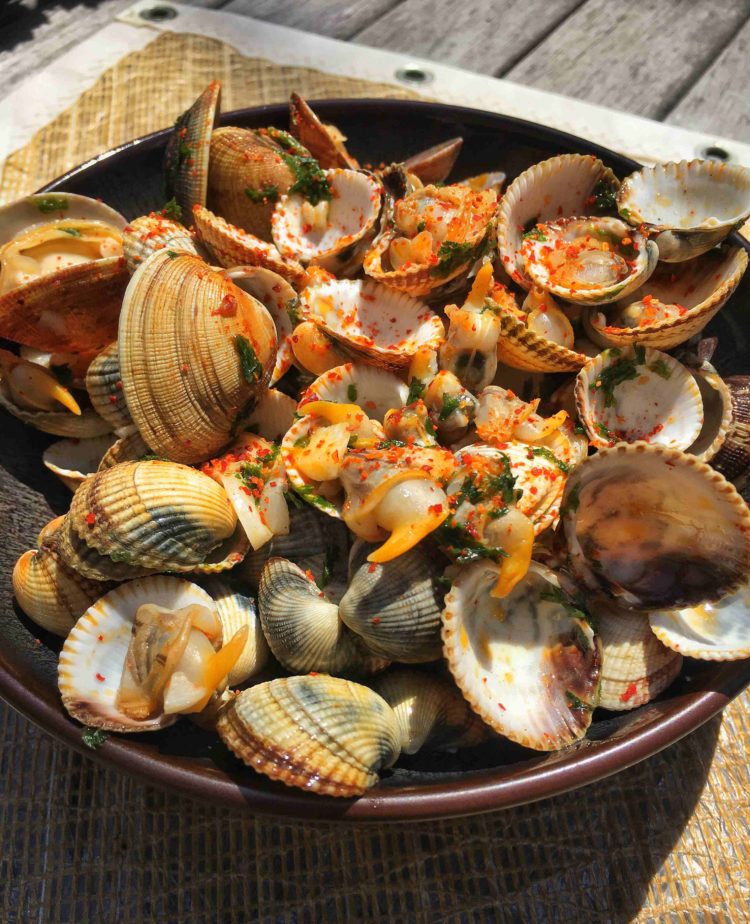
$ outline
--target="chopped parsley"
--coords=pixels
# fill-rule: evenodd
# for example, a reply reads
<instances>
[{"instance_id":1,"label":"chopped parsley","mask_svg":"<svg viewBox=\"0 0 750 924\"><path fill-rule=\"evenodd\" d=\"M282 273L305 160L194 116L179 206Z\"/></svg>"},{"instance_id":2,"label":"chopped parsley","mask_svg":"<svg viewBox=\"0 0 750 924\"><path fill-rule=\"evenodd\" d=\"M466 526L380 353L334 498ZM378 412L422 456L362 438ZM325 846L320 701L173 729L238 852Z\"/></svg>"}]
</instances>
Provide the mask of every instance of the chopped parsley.
<instances>
[{"instance_id":1,"label":"chopped parsley","mask_svg":"<svg viewBox=\"0 0 750 924\"><path fill-rule=\"evenodd\" d=\"M466 264L473 263L476 258L475 253L476 247L470 242L445 241L441 244L438 254L438 263L432 270L433 275L444 277L449 275Z\"/></svg>"},{"instance_id":2,"label":"chopped parsley","mask_svg":"<svg viewBox=\"0 0 750 924\"><path fill-rule=\"evenodd\" d=\"M260 189L245 188L244 193L253 203L269 203L274 202L278 199L279 191L277 185L269 185Z\"/></svg>"},{"instance_id":3,"label":"chopped parsley","mask_svg":"<svg viewBox=\"0 0 750 924\"><path fill-rule=\"evenodd\" d=\"M670 379L672 373L666 362L662 359L658 359L648 366L649 369L664 379Z\"/></svg>"},{"instance_id":4,"label":"chopped parsley","mask_svg":"<svg viewBox=\"0 0 750 924\"><path fill-rule=\"evenodd\" d=\"M314 489L312 485L305 485L301 486L293 485L294 491L307 502L321 510L328 511L336 510L335 504L315 493Z\"/></svg>"},{"instance_id":5,"label":"chopped parsley","mask_svg":"<svg viewBox=\"0 0 750 924\"><path fill-rule=\"evenodd\" d=\"M412 403L422 398L425 392L426 386L424 382L417 378L413 378L409 385L409 390L407 400L407 405Z\"/></svg>"},{"instance_id":6,"label":"chopped parsley","mask_svg":"<svg viewBox=\"0 0 750 924\"><path fill-rule=\"evenodd\" d=\"M179 253L171 250L167 250L166 253L169 258L173 260L179 256Z\"/></svg>"},{"instance_id":7,"label":"chopped parsley","mask_svg":"<svg viewBox=\"0 0 750 924\"><path fill-rule=\"evenodd\" d=\"M572 710L580 710L589 712L593 710L593 706L587 703L582 700L570 690L566 690L565 693L567 699Z\"/></svg>"},{"instance_id":8,"label":"chopped parsley","mask_svg":"<svg viewBox=\"0 0 750 924\"><path fill-rule=\"evenodd\" d=\"M456 505L460 506L465 500L472 504L476 504L482 500L483 494L481 490L476 483L476 473L472 473L466 476L456 497Z\"/></svg>"},{"instance_id":9,"label":"chopped parsley","mask_svg":"<svg viewBox=\"0 0 750 924\"><path fill-rule=\"evenodd\" d=\"M534 456L540 456L545 458L559 468L563 473L567 474L570 470L570 466L559 458L547 447L535 447L532 451Z\"/></svg>"},{"instance_id":10,"label":"chopped parsley","mask_svg":"<svg viewBox=\"0 0 750 924\"><path fill-rule=\"evenodd\" d=\"M525 232L522 239L527 240L529 239L543 242L547 241L547 237L540 228L535 227L530 230Z\"/></svg>"},{"instance_id":11,"label":"chopped parsley","mask_svg":"<svg viewBox=\"0 0 750 924\"><path fill-rule=\"evenodd\" d=\"M182 215L182 209L175 197L172 197L165 205L162 210L162 215L165 217L177 222L181 221Z\"/></svg>"},{"instance_id":12,"label":"chopped parsley","mask_svg":"<svg viewBox=\"0 0 750 924\"><path fill-rule=\"evenodd\" d=\"M78 238L82 237L82 233L80 229L74 228L62 228L61 230L65 233L73 237L77 237Z\"/></svg>"},{"instance_id":13,"label":"chopped parsley","mask_svg":"<svg viewBox=\"0 0 750 924\"><path fill-rule=\"evenodd\" d=\"M316 582L319 589L323 590L330 581L331 576L336 557L337 550L334 545L328 545L326 548L323 566L320 577Z\"/></svg>"},{"instance_id":14,"label":"chopped parsley","mask_svg":"<svg viewBox=\"0 0 750 924\"><path fill-rule=\"evenodd\" d=\"M436 433L434 425L432 421L428 415L424 421L424 427L427 434L432 437L436 437Z\"/></svg>"},{"instance_id":15,"label":"chopped parsley","mask_svg":"<svg viewBox=\"0 0 750 924\"><path fill-rule=\"evenodd\" d=\"M472 536L465 527L449 518L437 529L436 534L440 543L445 549L447 553L456 563L461 565L484 559L488 559L496 562L509 556L502 548L486 546Z\"/></svg>"},{"instance_id":16,"label":"chopped parsley","mask_svg":"<svg viewBox=\"0 0 750 924\"><path fill-rule=\"evenodd\" d=\"M611 430L603 423L598 421L595 423L595 427L601 437L608 440L612 440Z\"/></svg>"},{"instance_id":17,"label":"chopped parsley","mask_svg":"<svg viewBox=\"0 0 750 924\"><path fill-rule=\"evenodd\" d=\"M593 193L594 204L596 208L602 211L611 211L616 209L616 190L603 180L599 180L594 186Z\"/></svg>"},{"instance_id":18,"label":"chopped parsley","mask_svg":"<svg viewBox=\"0 0 750 924\"><path fill-rule=\"evenodd\" d=\"M357 387L355 383L350 383L347 388L347 396L350 402L356 403L358 395Z\"/></svg>"},{"instance_id":19,"label":"chopped parsley","mask_svg":"<svg viewBox=\"0 0 750 924\"><path fill-rule=\"evenodd\" d=\"M645 364L645 348L637 344L634 348L635 358L623 357L619 358L615 363L603 369L598 377L590 386L591 391L601 391L604 396L605 407L610 407L614 405L614 389L619 385L627 381L636 379L638 375L637 366ZM612 350L609 354L619 356L619 351Z\"/></svg>"},{"instance_id":20,"label":"chopped parsley","mask_svg":"<svg viewBox=\"0 0 750 924\"><path fill-rule=\"evenodd\" d=\"M37 196L32 200L37 209L44 214L48 214L57 211L64 211L68 209L69 205L68 197L56 195Z\"/></svg>"},{"instance_id":21,"label":"chopped parsley","mask_svg":"<svg viewBox=\"0 0 750 924\"><path fill-rule=\"evenodd\" d=\"M263 368L253 348L247 338L238 333L235 337L235 347L240 359L243 376L249 384L255 384L262 376L263 372Z\"/></svg>"},{"instance_id":22,"label":"chopped parsley","mask_svg":"<svg viewBox=\"0 0 750 924\"><path fill-rule=\"evenodd\" d=\"M192 149L185 139L190 114L189 110L177 118L173 131L166 150L165 171L166 188L168 197L173 197L182 166L192 157Z\"/></svg>"},{"instance_id":23,"label":"chopped parsley","mask_svg":"<svg viewBox=\"0 0 750 924\"><path fill-rule=\"evenodd\" d=\"M292 445L296 448L304 448L308 446L310 441L310 435L306 434L297 438Z\"/></svg>"},{"instance_id":24,"label":"chopped parsley","mask_svg":"<svg viewBox=\"0 0 750 924\"><path fill-rule=\"evenodd\" d=\"M50 364L50 370L53 374L59 383L65 387L70 387L73 382L73 375L71 367L67 364L59 364L61 365Z\"/></svg>"},{"instance_id":25,"label":"chopped parsley","mask_svg":"<svg viewBox=\"0 0 750 924\"><path fill-rule=\"evenodd\" d=\"M574 426L574 431L573 429L574 434L579 435L585 435L586 431L584 427L579 423Z\"/></svg>"},{"instance_id":26,"label":"chopped parsley","mask_svg":"<svg viewBox=\"0 0 750 924\"><path fill-rule=\"evenodd\" d=\"M619 213L621 217L627 221L631 220L630 219L630 210L624 207L619 208Z\"/></svg>"},{"instance_id":27,"label":"chopped parsley","mask_svg":"<svg viewBox=\"0 0 750 924\"><path fill-rule=\"evenodd\" d=\"M108 733L101 729L97 728L85 727L82 733L81 738L84 744L92 750L96 750L100 748L109 736Z\"/></svg>"},{"instance_id":28,"label":"chopped parsley","mask_svg":"<svg viewBox=\"0 0 750 924\"><path fill-rule=\"evenodd\" d=\"M387 439L379 442L376 447L378 450L382 450L394 448L405 448L407 445L407 443L401 440L395 439Z\"/></svg>"},{"instance_id":29,"label":"chopped parsley","mask_svg":"<svg viewBox=\"0 0 750 924\"><path fill-rule=\"evenodd\" d=\"M417 233L419 233L423 232L426 228L426 222L424 221L420 221L417 225Z\"/></svg>"},{"instance_id":30,"label":"chopped parsley","mask_svg":"<svg viewBox=\"0 0 750 924\"><path fill-rule=\"evenodd\" d=\"M300 306L300 300L298 296L294 296L285 303L285 309L290 319L291 323L295 326L302 322L303 318Z\"/></svg>"},{"instance_id":31,"label":"chopped parsley","mask_svg":"<svg viewBox=\"0 0 750 924\"><path fill-rule=\"evenodd\" d=\"M581 487L580 482L569 489L567 497L563 502L560 508L560 515L564 516L571 512L577 511L580 505L580 491Z\"/></svg>"},{"instance_id":32,"label":"chopped parsley","mask_svg":"<svg viewBox=\"0 0 750 924\"><path fill-rule=\"evenodd\" d=\"M505 504L509 505L517 502L522 496L522 489L515 489L516 478L512 473L510 462L508 456L501 452L503 470L502 474L489 476L486 481L485 492L490 496L500 496Z\"/></svg>"},{"instance_id":33,"label":"chopped parsley","mask_svg":"<svg viewBox=\"0 0 750 924\"><path fill-rule=\"evenodd\" d=\"M326 176L315 158L296 154L282 153L282 158L293 173L296 180L289 190L290 194L299 193L314 206L325 200L331 200L332 196L330 185Z\"/></svg>"},{"instance_id":34,"label":"chopped parsley","mask_svg":"<svg viewBox=\"0 0 750 924\"><path fill-rule=\"evenodd\" d=\"M453 396L446 393L443 394L442 405L439 414L439 421L444 421L455 411L460 408L461 402L459 396Z\"/></svg>"},{"instance_id":35,"label":"chopped parsley","mask_svg":"<svg viewBox=\"0 0 750 924\"><path fill-rule=\"evenodd\" d=\"M566 609L567 613L571 618L585 621L589 621L589 617L587 613L574 604L563 592L559 587L551 585L549 590L540 593L540 599L546 601L556 603L561 605ZM580 633L582 640L580 647L584 650L589 650L590 646L587 638L577 626L576 628L577 634Z\"/></svg>"}]
</instances>

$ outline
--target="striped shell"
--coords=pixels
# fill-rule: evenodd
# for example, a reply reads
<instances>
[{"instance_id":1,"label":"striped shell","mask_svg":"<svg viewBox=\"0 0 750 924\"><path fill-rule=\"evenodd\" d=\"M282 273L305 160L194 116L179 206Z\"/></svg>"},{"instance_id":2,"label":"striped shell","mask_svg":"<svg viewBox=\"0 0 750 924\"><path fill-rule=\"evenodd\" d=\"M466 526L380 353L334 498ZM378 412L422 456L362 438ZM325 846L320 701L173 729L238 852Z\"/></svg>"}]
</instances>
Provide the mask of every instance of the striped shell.
<instances>
[{"instance_id":1,"label":"striped shell","mask_svg":"<svg viewBox=\"0 0 750 924\"><path fill-rule=\"evenodd\" d=\"M750 472L750 378L746 376L730 376L723 381L730 393L731 401L731 420L723 445L712 461L712 465L741 491L745 488Z\"/></svg>"},{"instance_id":2,"label":"striped shell","mask_svg":"<svg viewBox=\"0 0 750 924\"><path fill-rule=\"evenodd\" d=\"M115 441L114 435L109 434L104 436L81 440L64 440L51 444L43 453L43 464L58 477L71 491L75 491L85 478L97 471L103 457Z\"/></svg>"},{"instance_id":3,"label":"striped shell","mask_svg":"<svg viewBox=\"0 0 750 924\"><path fill-rule=\"evenodd\" d=\"M571 565L577 578L591 590L605 593L630 609L647 610L684 607L714 601L738 589L750 573L750 510L735 489L717 472L691 455L640 442L632 444L620 443L584 460L569 476L561 511Z\"/></svg>"},{"instance_id":4,"label":"striped shell","mask_svg":"<svg viewBox=\"0 0 750 924\"><path fill-rule=\"evenodd\" d=\"M517 314L501 305L499 312L501 330L497 344L497 357L502 363L515 369L536 372L571 372L579 370L587 362L587 356L541 336L528 328L524 320Z\"/></svg>"},{"instance_id":5,"label":"striped shell","mask_svg":"<svg viewBox=\"0 0 750 924\"><path fill-rule=\"evenodd\" d=\"M214 601L217 614L222 626L223 640L231 639L244 625L248 630L247 639L240 655L227 677L228 685L233 686L245 682L259 673L267 663L269 654L268 645L261 629L256 602L252 597L238 591L220 578L212 577L204 582L204 586Z\"/></svg>"},{"instance_id":6,"label":"striped shell","mask_svg":"<svg viewBox=\"0 0 750 924\"><path fill-rule=\"evenodd\" d=\"M118 435L122 435L126 429L134 426L126 403L120 374L118 345L115 341L100 351L90 364L86 374L86 388L93 407Z\"/></svg>"},{"instance_id":7,"label":"striped shell","mask_svg":"<svg viewBox=\"0 0 750 924\"><path fill-rule=\"evenodd\" d=\"M357 170L358 163L348 152L344 144L346 138L333 126L327 126L320 120L307 103L298 93L292 91L289 102L290 132L305 146L324 169L339 167Z\"/></svg>"},{"instance_id":8,"label":"striped shell","mask_svg":"<svg viewBox=\"0 0 750 924\"><path fill-rule=\"evenodd\" d=\"M167 197L176 199L185 216L189 215L195 204L206 205L209 160L212 134L220 112L221 83L213 80L188 110L178 117L165 150L164 163Z\"/></svg>"},{"instance_id":9,"label":"striped shell","mask_svg":"<svg viewBox=\"0 0 750 924\"><path fill-rule=\"evenodd\" d=\"M407 385L394 374L386 370L360 363L347 363L329 370L321 375L302 393L299 403L299 412L304 413L305 404L315 401L322 401L355 404L362 408L369 418L377 420L382 423L387 411L404 407L407 402L409 390Z\"/></svg>"},{"instance_id":10,"label":"striped shell","mask_svg":"<svg viewBox=\"0 0 750 924\"><path fill-rule=\"evenodd\" d=\"M128 270L132 275L141 263L158 250L168 250L174 253L187 253L197 256L203 256L196 245L195 239L183 225L158 213L152 213L132 220L123 230L123 251Z\"/></svg>"},{"instance_id":11,"label":"striped shell","mask_svg":"<svg viewBox=\"0 0 750 924\"><path fill-rule=\"evenodd\" d=\"M102 471L123 462L141 461L145 457L154 455L136 430L125 436L121 437L114 442L103 456L97 470Z\"/></svg>"},{"instance_id":12,"label":"striped shell","mask_svg":"<svg viewBox=\"0 0 750 924\"><path fill-rule=\"evenodd\" d=\"M360 795L377 782L379 770L391 766L398 757L400 748L400 728L393 711L381 697L366 687L335 677L314 675L282 678L257 685L235 697L219 717L216 729L226 745L251 768L287 785L330 796L349 797Z\"/></svg>"},{"instance_id":13,"label":"striped shell","mask_svg":"<svg viewBox=\"0 0 750 924\"><path fill-rule=\"evenodd\" d=\"M583 737L591 721L593 709L597 702L601 667L601 649L590 625L562 594L555 574L547 568L533 561L525 578L502 600L490 596L497 579L498 565L483 560L460 569L446 598L443 620L444 653L455 681L474 710L495 731L524 746L543 751L556 750Z\"/></svg>"}]
</instances>

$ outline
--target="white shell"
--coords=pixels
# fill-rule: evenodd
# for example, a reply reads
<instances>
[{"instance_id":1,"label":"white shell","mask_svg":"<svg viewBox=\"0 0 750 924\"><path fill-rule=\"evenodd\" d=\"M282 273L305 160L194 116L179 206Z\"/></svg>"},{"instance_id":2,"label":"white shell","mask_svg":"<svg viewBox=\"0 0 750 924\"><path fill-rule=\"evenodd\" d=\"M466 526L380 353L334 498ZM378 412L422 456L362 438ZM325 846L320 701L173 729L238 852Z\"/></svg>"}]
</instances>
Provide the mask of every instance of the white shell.
<instances>
[{"instance_id":1,"label":"white shell","mask_svg":"<svg viewBox=\"0 0 750 924\"><path fill-rule=\"evenodd\" d=\"M317 378L303 393L300 399L299 408L300 413L304 413L304 405L311 401L327 401L354 404L359 405L371 419L376 419L382 423L388 410L405 407L410 389L404 382L391 372L361 363L347 363L329 370Z\"/></svg>"},{"instance_id":2,"label":"white shell","mask_svg":"<svg viewBox=\"0 0 750 924\"><path fill-rule=\"evenodd\" d=\"M214 600L216 612L222 625L223 643L225 644L245 625L248 630L248 636L244 647L228 676L227 681L230 686L242 683L259 673L268 661L269 649L261 628L256 603L253 598L236 590L220 578L210 578L205 583L205 588Z\"/></svg>"},{"instance_id":3,"label":"white shell","mask_svg":"<svg viewBox=\"0 0 750 924\"><path fill-rule=\"evenodd\" d=\"M78 440L69 439L58 441L50 445L43 453L43 461L45 466L60 478L71 491L75 491L80 484L87 476L96 472L103 457L117 439L112 433L102 436Z\"/></svg>"}]
</instances>

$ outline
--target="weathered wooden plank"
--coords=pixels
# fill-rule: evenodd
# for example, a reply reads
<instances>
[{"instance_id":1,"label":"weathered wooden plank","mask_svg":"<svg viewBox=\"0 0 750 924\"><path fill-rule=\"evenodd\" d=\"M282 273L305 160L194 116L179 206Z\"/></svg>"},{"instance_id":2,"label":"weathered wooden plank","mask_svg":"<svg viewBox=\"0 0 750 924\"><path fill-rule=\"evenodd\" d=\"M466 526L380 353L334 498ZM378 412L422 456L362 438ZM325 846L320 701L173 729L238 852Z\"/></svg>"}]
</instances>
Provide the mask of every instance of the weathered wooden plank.
<instances>
[{"instance_id":1,"label":"weathered wooden plank","mask_svg":"<svg viewBox=\"0 0 750 924\"><path fill-rule=\"evenodd\" d=\"M689 90L668 114L665 121L686 128L721 135L750 143L750 103L748 99L748 78L750 71L750 22L748 22L696 83Z\"/></svg>"},{"instance_id":2,"label":"weathered wooden plank","mask_svg":"<svg viewBox=\"0 0 750 924\"><path fill-rule=\"evenodd\" d=\"M407 0L357 34L353 39L359 43L425 57L480 73L497 74L519 60L585 0L562 0L552 3L546 0L469 0L459 4L455 0Z\"/></svg>"},{"instance_id":3,"label":"weathered wooden plank","mask_svg":"<svg viewBox=\"0 0 750 924\"><path fill-rule=\"evenodd\" d=\"M247 15L263 20L328 36L343 39L349 38L398 4L401 0L303 0L233 0L224 7L225 11Z\"/></svg>"},{"instance_id":4,"label":"weathered wooden plank","mask_svg":"<svg viewBox=\"0 0 750 924\"><path fill-rule=\"evenodd\" d=\"M626 3L615 3L610 0L589 0L533 51L504 75L514 81L659 119L664 115L744 23L750 14L745 0L637 0Z\"/></svg>"}]
</instances>

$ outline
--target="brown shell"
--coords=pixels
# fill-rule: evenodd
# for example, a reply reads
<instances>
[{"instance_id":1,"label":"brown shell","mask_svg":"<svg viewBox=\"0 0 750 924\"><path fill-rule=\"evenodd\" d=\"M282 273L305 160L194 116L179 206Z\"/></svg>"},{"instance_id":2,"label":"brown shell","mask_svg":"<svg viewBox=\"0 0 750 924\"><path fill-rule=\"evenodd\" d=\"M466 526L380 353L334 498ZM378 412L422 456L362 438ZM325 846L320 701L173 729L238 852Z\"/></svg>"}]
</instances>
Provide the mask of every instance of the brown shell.
<instances>
[{"instance_id":1,"label":"brown shell","mask_svg":"<svg viewBox=\"0 0 750 924\"><path fill-rule=\"evenodd\" d=\"M711 462L712 466L720 472L741 491L746 486L750 472L750 376L729 376L723 382L728 388L731 396L732 412L732 420L723 444Z\"/></svg>"},{"instance_id":2,"label":"brown shell","mask_svg":"<svg viewBox=\"0 0 750 924\"><path fill-rule=\"evenodd\" d=\"M158 250L167 249L172 251L200 255L193 237L186 227L179 223L158 213L153 213L133 219L123 230L123 252L128 270L132 274L145 259Z\"/></svg>"},{"instance_id":3,"label":"brown shell","mask_svg":"<svg viewBox=\"0 0 750 924\"><path fill-rule=\"evenodd\" d=\"M206 201L211 136L220 111L221 85L219 81L212 81L191 107L177 119L165 151L164 164L168 199L174 197L183 211L184 217L188 217L195 204L205 205Z\"/></svg>"},{"instance_id":4,"label":"brown shell","mask_svg":"<svg viewBox=\"0 0 750 924\"><path fill-rule=\"evenodd\" d=\"M338 142L327 126L322 122L302 97L293 91L290 96L290 132L303 146L307 148L323 169L334 168L357 169L359 164L348 152L342 141Z\"/></svg>"},{"instance_id":5,"label":"brown shell","mask_svg":"<svg viewBox=\"0 0 750 924\"><path fill-rule=\"evenodd\" d=\"M87 370L85 383L92 405L99 415L117 432L134 425L126 403L120 375L118 345L116 340L97 354Z\"/></svg>"},{"instance_id":6,"label":"brown shell","mask_svg":"<svg viewBox=\"0 0 750 924\"><path fill-rule=\"evenodd\" d=\"M586 364L588 357L544 338L529 329L521 318L502 306L499 311L501 330L497 345L497 356L500 361L513 368L537 372L576 372Z\"/></svg>"},{"instance_id":7,"label":"brown shell","mask_svg":"<svg viewBox=\"0 0 750 924\"><path fill-rule=\"evenodd\" d=\"M136 430L127 435L118 439L105 453L98 467L99 472L124 462L139 460L146 456L151 454L151 450Z\"/></svg>"}]
</instances>

